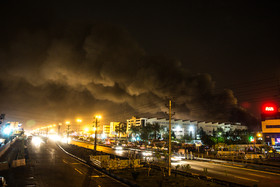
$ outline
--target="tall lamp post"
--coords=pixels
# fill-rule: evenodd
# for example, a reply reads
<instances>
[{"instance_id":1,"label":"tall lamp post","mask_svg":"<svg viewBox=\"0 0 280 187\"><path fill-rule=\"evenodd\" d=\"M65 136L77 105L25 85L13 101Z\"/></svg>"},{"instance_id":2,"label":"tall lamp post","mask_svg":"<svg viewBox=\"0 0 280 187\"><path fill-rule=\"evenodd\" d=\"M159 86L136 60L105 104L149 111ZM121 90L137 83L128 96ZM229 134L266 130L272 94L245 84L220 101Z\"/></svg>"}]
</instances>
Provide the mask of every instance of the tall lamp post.
<instances>
[{"instance_id":1,"label":"tall lamp post","mask_svg":"<svg viewBox=\"0 0 280 187\"><path fill-rule=\"evenodd\" d=\"M62 123L59 123L58 126L58 136L60 136L60 131Z\"/></svg>"},{"instance_id":2,"label":"tall lamp post","mask_svg":"<svg viewBox=\"0 0 280 187\"><path fill-rule=\"evenodd\" d=\"M80 135L79 131L81 131L80 126L81 122L82 124L82 119L78 118L79 119L76 119L77 124L78 122L78 130L77 128L78 135Z\"/></svg>"},{"instance_id":3,"label":"tall lamp post","mask_svg":"<svg viewBox=\"0 0 280 187\"><path fill-rule=\"evenodd\" d=\"M68 143L69 134L70 126L70 121L66 121L65 124L66 122L67 130L67 145Z\"/></svg>"},{"instance_id":4,"label":"tall lamp post","mask_svg":"<svg viewBox=\"0 0 280 187\"><path fill-rule=\"evenodd\" d=\"M94 117L95 121L94 124L95 122L95 136L94 149L95 153L96 153L97 139L97 127L98 119L101 119L102 118L101 115L97 115Z\"/></svg>"}]
</instances>

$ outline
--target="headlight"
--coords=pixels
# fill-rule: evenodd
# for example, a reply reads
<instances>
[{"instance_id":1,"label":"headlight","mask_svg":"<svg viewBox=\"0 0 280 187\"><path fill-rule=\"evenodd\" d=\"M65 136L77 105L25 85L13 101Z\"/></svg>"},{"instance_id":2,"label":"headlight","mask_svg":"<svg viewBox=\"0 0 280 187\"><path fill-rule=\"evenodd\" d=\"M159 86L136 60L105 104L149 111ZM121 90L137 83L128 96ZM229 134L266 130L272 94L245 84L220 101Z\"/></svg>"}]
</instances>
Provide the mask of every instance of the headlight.
<instances>
[{"instance_id":1,"label":"headlight","mask_svg":"<svg viewBox=\"0 0 280 187\"><path fill-rule=\"evenodd\" d=\"M171 157L171 161L181 161L182 159L182 158L178 156L173 156L175 157Z\"/></svg>"},{"instance_id":2,"label":"headlight","mask_svg":"<svg viewBox=\"0 0 280 187\"><path fill-rule=\"evenodd\" d=\"M122 150L123 148L120 146L118 146L114 149L118 150Z\"/></svg>"},{"instance_id":3,"label":"headlight","mask_svg":"<svg viewBox=\"0 0 280 187\"><path fill-rule=\"evenodd\" d=\"M143 154L142 152L143 156L152 156L152 152L143 152Z\"/></svg>"}]
</instances>

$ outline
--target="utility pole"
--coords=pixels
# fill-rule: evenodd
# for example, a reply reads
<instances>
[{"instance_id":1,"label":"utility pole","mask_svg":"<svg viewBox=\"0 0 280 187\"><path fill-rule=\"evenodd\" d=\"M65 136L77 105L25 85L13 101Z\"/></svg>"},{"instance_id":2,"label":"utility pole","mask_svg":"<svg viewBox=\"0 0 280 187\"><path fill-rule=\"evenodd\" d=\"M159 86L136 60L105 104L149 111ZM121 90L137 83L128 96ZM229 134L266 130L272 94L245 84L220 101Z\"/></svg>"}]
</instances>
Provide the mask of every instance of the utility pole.
<instances>
[{"instance_id":1,"label":"utility pole","mask_svg":"<svg viewBox=\"0 0 280 187\"><path fill-rule=\"evenodd\" d=\"M95 120L96 118L95 125L95 136L94 149L95 153L96 153L97 139L97 124L98 122L96 117Z\"/></svg>"},{"instance_id":2,"label":"utility pole","mask_svg":"<svg viewBox=\"0 0 280 187\"><path fill-rule=\"evenodd\" d=\"M171 98L169 101L169 145L168 152L169 150L168 159L168 175L171 176Z\"/></svg>"}]
</instances>

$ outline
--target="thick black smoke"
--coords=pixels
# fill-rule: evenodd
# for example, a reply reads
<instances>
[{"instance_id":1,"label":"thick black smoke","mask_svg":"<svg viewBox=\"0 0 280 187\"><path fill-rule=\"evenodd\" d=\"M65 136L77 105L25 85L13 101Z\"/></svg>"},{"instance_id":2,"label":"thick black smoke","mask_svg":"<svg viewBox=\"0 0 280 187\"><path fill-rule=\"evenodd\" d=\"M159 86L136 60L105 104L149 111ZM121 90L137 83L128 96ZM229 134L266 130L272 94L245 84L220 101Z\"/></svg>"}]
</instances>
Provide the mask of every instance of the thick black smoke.
<instances>
[{"instance_id":1,"label":"thick black smoke","mask_svg":"<svg viewBox=\"0 0 280 187\"><path fill-rule=\"evenodd\" d=\"M83 116L89 122L92 115L98 112L103 113L108 121L123 121L133 115L141 115L163 117L166 110L167 97L175 97L176 107L176 118L186 119L216 121L237 121L246 122L245 116L251 116L239 107L232 91L226 90L220 93L215 93L215 83L208 74L198 74L182 68L180 61L161 56L153 56L146 54L144 49L139 46L125 29L115 25L92 22L51 23L41 24L34 22L30 24L14 26L5 24L13 28L2 30L0 49L1 75L0 79L1 105L0 111L11 118L28 121L34 120L38 123L62 121L67 118L73 118L77 115Z\"/></svg>"}]
</instances>

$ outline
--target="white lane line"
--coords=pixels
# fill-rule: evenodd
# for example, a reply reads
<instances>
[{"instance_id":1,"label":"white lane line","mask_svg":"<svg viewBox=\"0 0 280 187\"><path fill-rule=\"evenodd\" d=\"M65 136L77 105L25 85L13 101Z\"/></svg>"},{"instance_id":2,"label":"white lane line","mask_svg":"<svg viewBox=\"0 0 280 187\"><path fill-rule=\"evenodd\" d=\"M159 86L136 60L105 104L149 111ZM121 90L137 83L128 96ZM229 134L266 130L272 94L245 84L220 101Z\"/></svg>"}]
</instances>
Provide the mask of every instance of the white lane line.
<instances>
[{"instance_id":1,"label":"white lane line","mask_svg":"<svg viewBox=\"0 0 280 187\"><path fill-rule=\"evenodd\" d=\"M276 175L280 176L280 174L276 173L274 173L266 171L257 170L245 168L236 167L232 166L224 165L226 167L234 168L246 170L256 172L264 173L272 175Z\"/></svg>"},{"instance_id":2,"label":"white lane line","mask_svg":"<svg viewBox=\"0 0 280 187\"><path fill-rule=\"evenodd\" d=\"M257 180L251 179L243 177L235 176L235 177L240 179L252 181L256 182L260 182Z\"/></svg>"},{"instance_id":3,"label":"white lane line","mask_svg":"<svg viewBox=\"0 0 280 187\"><path fill-rule=\"evenodd\" d=\"M259 175L251 173L246 173L249 175L257 176L258 177L270 179L272 177L262 176L264 175Z\"/></svg>"}]
</instances>

